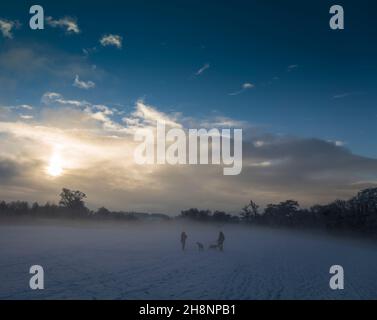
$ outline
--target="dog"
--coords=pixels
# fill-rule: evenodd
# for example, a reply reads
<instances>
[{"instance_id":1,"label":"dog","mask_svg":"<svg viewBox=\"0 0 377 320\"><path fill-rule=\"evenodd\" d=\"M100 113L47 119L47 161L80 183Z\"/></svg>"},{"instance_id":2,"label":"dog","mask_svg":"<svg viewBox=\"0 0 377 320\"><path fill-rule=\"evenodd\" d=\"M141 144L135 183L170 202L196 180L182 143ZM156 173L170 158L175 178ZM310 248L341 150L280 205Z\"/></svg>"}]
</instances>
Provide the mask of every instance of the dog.
<instances>
[{"instance_id":1,"label":"dog","mask_svg":"<svg viewBox=\"0 0 377 320\"><path fill-rule=\"evenodd\" d=\"M198 247L199 252L200 251L203 251L204 249L204 245L202 243L198 242L196 243Z\"/></svg>"}]
</instances>

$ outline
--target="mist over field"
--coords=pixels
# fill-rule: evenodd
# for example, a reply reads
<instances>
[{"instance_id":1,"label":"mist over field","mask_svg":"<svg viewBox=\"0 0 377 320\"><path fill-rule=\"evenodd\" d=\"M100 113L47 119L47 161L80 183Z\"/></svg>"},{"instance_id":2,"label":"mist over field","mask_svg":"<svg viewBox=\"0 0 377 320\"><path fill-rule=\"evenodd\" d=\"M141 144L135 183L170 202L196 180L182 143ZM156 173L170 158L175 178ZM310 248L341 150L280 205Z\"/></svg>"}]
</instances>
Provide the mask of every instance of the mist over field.
<instances>
[{"instance_id":1,"label":"mist over field","mask_svg":"<svg viewBox=\"0 0 377 320\"><path fill-rule=\"evenodd\" d=\"M376 285L377 281L377 252L373 243L288 230L283 230L249 226L189 223L172 221L133 223L50 221L45 223L31 224L13 224L1 223L0 228L0 272L1 276L0 299L350 299L377 299ZM332 265L342 265L345 272L345 290L332 291L329 286L329 270ZM45 289L32 291L29 287L29 268L33 265L42 265L45 273ZM208 245L215 243L221 229L225 235L224 252L208 249ZM186 252L181 252L180 235L183 230L188 235ZM197 240L206 246L203 252L198 252Z\"/></svg>"},{"instance_id":2,"label":"mist over field","mask_svg":"<svg viewBox=\"0 0 377 320\"><path fill-rule=\"evenodd\" d=\"M156 0L56 1L2 0L0 4L0 300L39 299L134 299L147 300L377 299L377 111L377 32L376 23L377 1L304 1L251 1ZM44 289L32 290L31 277L39 275L30 271L31 266L42 266L44 273ZM335 291L332 269L344 270L344 288Z\"/></svg>"}]
</instances>

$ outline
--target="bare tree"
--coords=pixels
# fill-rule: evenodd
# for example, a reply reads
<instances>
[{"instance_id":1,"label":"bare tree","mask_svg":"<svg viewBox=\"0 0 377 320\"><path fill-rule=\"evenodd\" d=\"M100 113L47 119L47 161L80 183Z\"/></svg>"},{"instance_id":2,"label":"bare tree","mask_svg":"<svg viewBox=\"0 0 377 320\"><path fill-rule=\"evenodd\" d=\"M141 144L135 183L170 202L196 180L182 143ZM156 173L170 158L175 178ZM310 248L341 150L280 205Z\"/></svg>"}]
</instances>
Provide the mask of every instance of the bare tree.
<instances>
[{"instance_id":1,"label":"bare tree","mask_svg":"<svg viewBox=\"0 0 377 320\"><path fill-rule=\"evenodd\" d=\"M60 198L59 205L62 207L72 210L80 210L85 209L85 204L84 200L86 197L85 193L84 193L80 191L75 191L64 188L63 188L61 193L60 194Z\"/></svg>"}]
</instances>

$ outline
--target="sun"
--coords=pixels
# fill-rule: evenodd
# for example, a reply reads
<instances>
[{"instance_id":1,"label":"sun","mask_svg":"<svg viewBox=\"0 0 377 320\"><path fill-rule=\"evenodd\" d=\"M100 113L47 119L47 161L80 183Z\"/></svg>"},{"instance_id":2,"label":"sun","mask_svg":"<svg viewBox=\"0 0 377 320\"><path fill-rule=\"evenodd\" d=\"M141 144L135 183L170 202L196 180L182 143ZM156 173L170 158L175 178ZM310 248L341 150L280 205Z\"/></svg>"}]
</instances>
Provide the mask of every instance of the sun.
<instances>
[{"instance_id":1,"label":"sun","mask_svg":"<svg viewBox=\"0 0 377 320\"><path fill-rule=\"evenodd\" d=\"M61 157L59 153L55 152L51 157L49 161L49 164L47 168L47 172L49 176L56 177L60 176L63 174L62 161Z\"/></svg>"}]
</instances>

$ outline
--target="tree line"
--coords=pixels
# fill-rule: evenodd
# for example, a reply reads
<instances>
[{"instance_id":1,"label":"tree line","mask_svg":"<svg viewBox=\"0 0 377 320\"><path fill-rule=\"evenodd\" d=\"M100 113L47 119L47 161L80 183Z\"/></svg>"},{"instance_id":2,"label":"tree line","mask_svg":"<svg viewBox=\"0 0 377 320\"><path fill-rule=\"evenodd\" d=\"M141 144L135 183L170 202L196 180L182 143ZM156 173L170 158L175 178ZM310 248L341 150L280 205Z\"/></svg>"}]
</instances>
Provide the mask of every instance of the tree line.
<instances>
[{"instance_id":1,"label":"tree line","mask_svg":"<svg viewBox=\"0 0 377 320\"><path fill-rule=\"evenodd\" d=\"M248 224L274 226L320 228L334 230L341 230L358 231L370 233L377 233L377 188L370 188L361 191L355 196L348 200L337 200L325 205L315 205L309 208L301 208L298 202L294 200L288 200L275 204L269 204L263 209L252 200L242 208L240 213L236 216L217 211L212 214L209 210L190 209L181 212L181 218L199 221L211 221L242 222Z\"/></svg>"},{"instance_id":2,"label":"tree line","mask_svg":"<svg viewBox=\"0 0 377 320\"><path fill-rule=\"evenodd\" d=\"M14 201L8 203L4 201L0 201L0 218L16 218L20 217L41 218L58 218L81 219L106 220L122 220L131 221L151 219L156 219L167 220L171 218L164 214L116 211L111 211L103 207L100 208L94 211L86 207L85 200L87 198L86 194L80 191L63 188L60 194L60 199L58 204L48 202L42 206L36 202L31 205L27 202L23 201Z\"/></svg>"},{"instance_id":3,"label":"tree line","mask_svg":"<svg viewBox=\"0 0 377 320\"><path fill-rule=\"evenodd\" d=\"M60 200L58 204L48 203L41 205L37 203L30 205L25 201L0 202L0 217L19 217L76 218L106 220L125 220L130 221L152 219L164 220L181 219L202 222L238 223L271 226L321 228L333 230L344 230L359 231L369 233L377 233L377 188L369 188L361 191L355 196L348 200L337 200L325 205L315 205L310 208L301 208L298 202L294 200L288 200L275 204L269 204L262 209L257 203L252 200L242 208L239 214L230 214L223 211L213 211L194 208L181 211L180 215L173 218L163 214L156 214L120 211L111 211L104 207L94 211L88 209L85 204L86 194L80 191L71 190L64 188L60 194Z\"/></svg>"}]
</instances>

